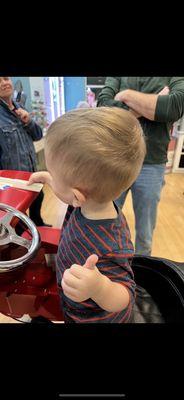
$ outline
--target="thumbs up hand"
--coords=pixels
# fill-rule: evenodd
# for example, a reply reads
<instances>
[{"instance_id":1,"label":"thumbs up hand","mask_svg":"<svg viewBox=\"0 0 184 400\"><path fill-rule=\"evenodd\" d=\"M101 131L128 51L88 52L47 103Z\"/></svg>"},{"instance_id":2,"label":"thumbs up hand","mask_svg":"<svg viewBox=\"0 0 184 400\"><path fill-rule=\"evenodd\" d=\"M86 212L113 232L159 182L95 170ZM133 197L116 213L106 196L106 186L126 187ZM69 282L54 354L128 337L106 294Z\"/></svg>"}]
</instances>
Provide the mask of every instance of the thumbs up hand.
<instances>
[{"instance_id":1,"label":"thumbs up hand","mask_svg":"<svg viewBox=\"0 0 184 400\"><path fill-rule=\"evenodd\" d=\"M99 271L96 265L98 261L98 256L92 253L87 259L83 266L75 264L72 265L69 269L65 270L61 284L65 295L72 300L76 302L81 302L94 297L100 291L103 284L103 280L104 276Z\"/></svg>"},{"instance_id":2,"label":"thumbs up hand","mask_svg":"<svg viewBox=\"0 0 184 400\"><path fill-rule=\"evenodd\" d=\"M96 254L92 254L92 255L88 257L83 267L93 270L94 270L98 261L98 256Z\"/></svg>"}]
</instances>

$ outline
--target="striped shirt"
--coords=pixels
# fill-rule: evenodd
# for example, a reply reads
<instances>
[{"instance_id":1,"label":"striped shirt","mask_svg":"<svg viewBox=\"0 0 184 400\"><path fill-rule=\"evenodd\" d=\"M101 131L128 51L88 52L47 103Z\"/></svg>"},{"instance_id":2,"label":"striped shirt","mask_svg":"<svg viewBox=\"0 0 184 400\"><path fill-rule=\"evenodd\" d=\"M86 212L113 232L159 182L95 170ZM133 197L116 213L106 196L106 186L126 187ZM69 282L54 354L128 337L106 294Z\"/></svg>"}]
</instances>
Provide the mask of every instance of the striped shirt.
<instances>
[{"instance_id":1,"label":"striped shirt","mask_svg":"<svg viewBox=\"0 0 184 400\"><path fill-rule=\"evenodd\" d=\"M74 208L69 205L63 226L62 234L58 248L57 259L57 278L62 305L65 318L65 322L88 323L125 323L130 321L131 314L134 303L135 295L135 285L133 273L131 267L131 263L133 255L133 246L130 237L129 229L125 218L119 208L115 205L117 212L117 218L113 219L90 220L84 217L81 212L80 208ZM97 263L97 267L101 273L105 275L114 282L122 284L128 289L130 297L130 301L127 307L119 312L109 312L101 308L91 299L81 302L75 302L64 295L61 286L61 281L65 270L69 268L74 264L84 265L88 257L93 253L97 254L99 258Z\"/></svg>"}]
</instances>

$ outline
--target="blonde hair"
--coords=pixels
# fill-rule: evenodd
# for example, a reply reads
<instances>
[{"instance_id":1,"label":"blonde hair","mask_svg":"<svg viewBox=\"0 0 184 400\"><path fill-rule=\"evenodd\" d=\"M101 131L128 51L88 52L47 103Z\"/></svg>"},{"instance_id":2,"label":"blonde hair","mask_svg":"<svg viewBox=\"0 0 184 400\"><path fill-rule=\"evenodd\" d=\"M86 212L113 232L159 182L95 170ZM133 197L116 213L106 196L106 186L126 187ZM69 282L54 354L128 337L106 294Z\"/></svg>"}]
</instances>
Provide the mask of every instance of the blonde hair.
<instances>
[{"instance_id":1,"label":"blonde hair","mask_svg":"<svg viewBox=\"0 0 184 400\"><path fill-rule=\"evenodd\" d=\"M59 171L61 171L62 177L69 186L80 190L88 198L90 198L100 203L115 199L133 183L139 174L145 155L145 143L143 133L140 125L137 119L128 111L114 107L99 107L101 108L78 109L68 112L54 121L49 128L46 137L46 150L51 158L53 163L57 163Z\"/></svg>"}]
</instances>

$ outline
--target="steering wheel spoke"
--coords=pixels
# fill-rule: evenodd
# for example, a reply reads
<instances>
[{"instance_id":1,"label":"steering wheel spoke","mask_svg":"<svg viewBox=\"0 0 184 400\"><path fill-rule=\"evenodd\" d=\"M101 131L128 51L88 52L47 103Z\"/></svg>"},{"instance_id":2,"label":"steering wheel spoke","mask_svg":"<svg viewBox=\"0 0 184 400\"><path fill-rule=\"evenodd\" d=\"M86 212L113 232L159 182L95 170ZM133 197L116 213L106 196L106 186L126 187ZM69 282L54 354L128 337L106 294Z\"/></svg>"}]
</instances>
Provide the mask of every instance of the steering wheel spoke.
<instances>
[{"instance_id":1,"label":"steering wheel spoke","mask_svg":"<svg viewBox=\"0 0 184 400\"><path fill-rule=\"evenodd\" d=\"M26 248L27 250L26 254L16 259L12 259L7 261L0 261L0 273L5 273L19 268L32 259L36 253L39 247L40 241L40 237L36 227L29 217L18 210L6 204L0 203L0 210L6 211L6 213L0 220L0 246L4 245L8 245L14 243ZM15 231L14 227L11 226L11 220L15 217L23 222L28 230L30 231L32 238L31 240L18 235Z\"/></svg>"},{"instance_id":2,"label":"steering wheel spoke","mask_svg":"<svg viewBox=\"0 0 184 400\"><path fill-rule=\"evenodd\" d=\"M14 216L12 212L8 212L1 218L0 219L0 224L4 225L5 227L9 226L11 221Z\"/></svg>"},{"instance_id":3,"label":"steering wheel spoke","mask_svg":"<svg viewBox=\"0 0 184 400\"><path fill-rule=\"evenodd\" d=\"M28 249L29 250L31 246L32 241L27 239L15 234L16 235L11 235L10 238L10 242L13 243L17 244Z\"/></svg>"}]
</instances>

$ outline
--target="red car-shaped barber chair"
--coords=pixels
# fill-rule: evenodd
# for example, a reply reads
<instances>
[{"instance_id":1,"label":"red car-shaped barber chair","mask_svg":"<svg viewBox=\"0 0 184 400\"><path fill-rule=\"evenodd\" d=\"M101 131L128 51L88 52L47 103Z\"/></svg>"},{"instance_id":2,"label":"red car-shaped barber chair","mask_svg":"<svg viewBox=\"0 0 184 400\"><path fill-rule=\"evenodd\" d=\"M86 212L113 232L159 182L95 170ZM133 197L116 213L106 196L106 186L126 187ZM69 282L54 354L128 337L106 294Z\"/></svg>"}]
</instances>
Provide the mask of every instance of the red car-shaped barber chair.
<instances>
[{"instance_id":1,"label":"red car-shaped barber chair","mask_svg":"<svg viewBox=\"0 0 184 400\"><path fill-rule=\"evenodd\" d=\"M64 321L63 314L61 308L56 279L55 264L55 257L61 232L60 228L36 227L25 213L38 193L13 187L10 187L0 191L0 313L13 318L19 319L28 314L32 322L40 316L46 321ZM135 256L132 265L137 286L137 293L132 322L150 323L180 322L184 321L184 264L164 259L153 257ZM0 171L0 177L25 180L29 179L30 173L18 171Z\"/></svg>"},{"instance_id":2,"label":"red car-shaped barber chair","mask_svg":"<svg viewBox=\"0 0 184 400\"><path fill-rule=\"evenodd\" d=\"M40 316L50 320L63 320L63 315L60 308L58 291L57 287L55 269L55 256L61 231L59 229L44 227L37 228L25 213L38 194L37 192L29 191L10 187L4 190L0 190L0 312L8 316L15 318L20 318L25 315L29 315L32 318ZM0 177L29 180L30 172L14 171L0 171Z\"/></svg>"}]
</instances>

